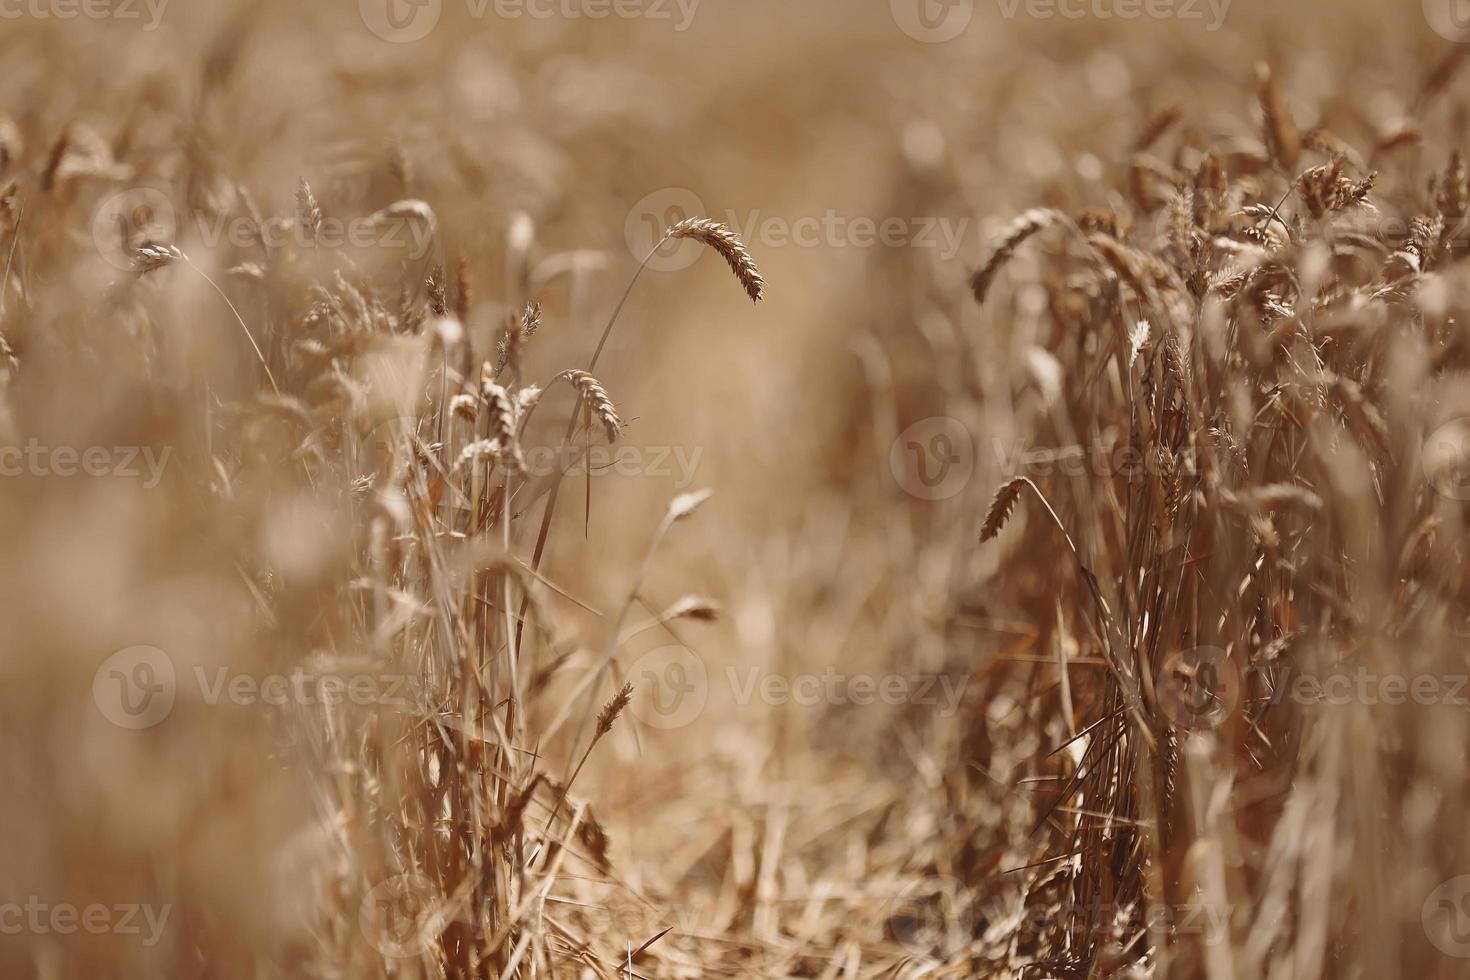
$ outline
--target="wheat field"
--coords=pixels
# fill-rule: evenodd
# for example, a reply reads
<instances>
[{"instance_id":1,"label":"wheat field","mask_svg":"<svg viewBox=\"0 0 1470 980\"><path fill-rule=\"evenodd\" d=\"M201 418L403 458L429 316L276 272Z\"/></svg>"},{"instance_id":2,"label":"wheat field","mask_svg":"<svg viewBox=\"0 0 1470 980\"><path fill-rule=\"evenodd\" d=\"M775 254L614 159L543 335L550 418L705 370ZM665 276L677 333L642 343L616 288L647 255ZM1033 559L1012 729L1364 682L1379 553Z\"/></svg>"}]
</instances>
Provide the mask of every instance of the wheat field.
<instances>
[{"instance_id":1,"label":"wheat field","mask_svg":"<svg viewBox=\"0 0 1470 980\"><path fill-rule=\"evenodd\" d=\"M1470 8L1461 0L874 0L213 0L0 0L0 976L23 978L1205 978L1470 977L1470 219Z\"/></svg>"}]
</instances>

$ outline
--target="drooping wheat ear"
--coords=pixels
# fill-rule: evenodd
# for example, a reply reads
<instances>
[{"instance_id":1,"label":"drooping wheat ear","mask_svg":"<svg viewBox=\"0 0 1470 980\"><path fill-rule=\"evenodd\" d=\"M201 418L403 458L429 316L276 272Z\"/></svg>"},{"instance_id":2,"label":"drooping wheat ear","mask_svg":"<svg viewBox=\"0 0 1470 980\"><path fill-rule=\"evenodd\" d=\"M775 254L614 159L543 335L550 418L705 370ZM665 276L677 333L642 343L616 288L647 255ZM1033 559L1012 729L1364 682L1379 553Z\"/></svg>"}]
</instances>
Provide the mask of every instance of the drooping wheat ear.
<instances>
[{"instance_id":1,"label":"drooping wheat ear","mask_svg":"<svg viewBox=\"0 0 1470 980\"><path fill-rule=\"evenodd\" d=\"M977 304L983 304L996 275L1009 260L1019 246L1032 236L1045 229L1064 222L1067 218L1062 212L1052 209L1040 208L1026 211L1014 220L995 242L991 256L980 269L975 272L971 280L971 287Z\"/></svg>"},{"instance_id":2,"label":"drooping wheat ear","mask_svg":"<svg viewBox=\"0 0 1470 980\"><path fill-rule=\"evenodd\" d=\"M578 390L605 427L610 442L616 440L622 421L610 397L600 382L588 372L579 370L569 370L557 376L572 385Z\"/></svg>"},{"instance_id":3,"label":"drooping wheat ear","mask_svg":"<svg viewBox=\"0 0 1470 980\"><path fill-rule=\"evenodd\" d=\"M1258 82L1258 97L1262 112L1266 142L1272 158L1282 168L1293 174L1299 161L1301 149L1301 141L1298 131L1269 67L1263 64L1257 68Z\"/></svg>"},{"instance_id":4,"label":"drooping wheat ear","mask_svg":"<svg viewBox=\"0 0 1470 980\"><path fill-rule=\"evenodd\" d=\"M459 394L452 398L450 404L451 414L466 421L473 422L476 417L477 402L473 395L467 394Z\"/></svg>"},{"instance_id":5,"label":"drooping wheat ear","mask_svg":"<svg viewBox=\"0 0 1470 980\"><path fill-rule=\"evenodd\" d=\"M492 436L500 444L502 457L517 474L523 474L526 468L524 458L516 434L516 414L514 402L506 389L492 380L484 382L482 389L489 412L489 421Z\"/></svg>"},{"instance_id":6,"label":"drooping wheat ear","mask_svg":"<svg viewBox=\"0 0 1470 980\"><path fill-rule=\"evenodd\" d=\"M1022 491L1030 482L1026 477L1016 478L1001 486L994 497L980 535L980 543L984 543L996 537L1006 524Z\"/></svg>"},{"instance_id":7,"label":"drooping wheat ear","mask_svg":"<svg viewBox=\"0 0 1470 980\"><path fill-rule=\"evenodd\" d=\"M177 247L162 243L144 242L133 253L134 270L141 275L167 267L183 259L183 254Z\"/></svg>"},{"instance_id":8,"label":"drooping wheat ear","mask_svg":"<svg viewBox=\"0 0 1470 980\"><path fill-rule=\"evenodd\" d=\"M323 213L305 177L300 179L296 195L297 219L306 233L308 240L315 241L323 220Z\"/></svg>"},{"instance_id":9,"label":"drooping wheat ear","mask_svg":"<svg viewBox=\"0 0 1470 980\"><path fill-rule=\"evenodd\" d=\"M727 262L753 302L762 300L765 283L750 252L729 227L724 224L709 218L689 218L669 228L665 237L669 239L691 239L702 243L718 252Z\"/></svg>"}]
</instances>

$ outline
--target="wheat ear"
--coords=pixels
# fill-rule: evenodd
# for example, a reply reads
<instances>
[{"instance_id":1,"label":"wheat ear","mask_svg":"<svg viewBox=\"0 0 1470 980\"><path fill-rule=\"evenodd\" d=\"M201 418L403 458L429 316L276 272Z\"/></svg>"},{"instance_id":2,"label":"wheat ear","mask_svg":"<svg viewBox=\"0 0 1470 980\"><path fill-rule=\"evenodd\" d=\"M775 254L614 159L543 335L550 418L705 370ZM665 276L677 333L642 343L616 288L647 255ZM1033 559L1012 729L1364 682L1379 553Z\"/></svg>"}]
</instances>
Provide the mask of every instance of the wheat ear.
<instances>
[{"instance_id":1,"label":"wheat ear","mask_svg":"<svg viewBox=\"0 0 1470 980\"><path fill-rule=\"evenodd\" d=\"M709 218L689 218L669 228L665 235L665 239L688 239L700 242L715 250L727 261L739 281L754 303L762 300L765 283L750 252L730 228L724 224Z\"/></svg>"}]
</instances>

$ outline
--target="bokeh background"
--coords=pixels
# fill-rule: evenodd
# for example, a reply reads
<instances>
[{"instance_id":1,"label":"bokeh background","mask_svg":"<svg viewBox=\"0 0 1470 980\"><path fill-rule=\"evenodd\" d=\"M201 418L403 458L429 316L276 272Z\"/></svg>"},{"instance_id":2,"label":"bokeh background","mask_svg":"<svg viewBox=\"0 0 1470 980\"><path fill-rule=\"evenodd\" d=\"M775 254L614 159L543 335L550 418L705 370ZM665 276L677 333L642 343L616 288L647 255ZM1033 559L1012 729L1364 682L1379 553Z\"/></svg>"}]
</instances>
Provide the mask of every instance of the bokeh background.
<instances>
[{"instance_id":1,"label":"bokeh background","mask_svg":"<svg viewBox=\"0 0 1470 980\"><path fill-rule=\"evenodd\" d=\"M1002 315L976 308L966 283L1008 221L1030 206L1124 208L1131 152L1162 109L1179 106L1182 138L1260 150L1257 65L1270 65L1302 129L1321 125L1409 161L1385 181L1421 182L1465 136L1463 81L1421 114L1425 80L1458 48L1453 2L1175 3L1169 16L1103 17L1115 7L976 0L642 3L637 16L585 17L594 4L499 5L477 18L463 0L172 3L158 16L58 19L55 4L8 7L0 24L0 106L7 178L20 176L22 283L7 277L0 322L19 359L6 388L9 438L187 448L196 433L176 412L153 415L140 389L201 378L237 394L257 385L254 357L204 282L178 283L160 367L132 354L138 319L105 291L118 273L100 260L91 218L117 193L156 186L189 203L243 185L264 214L290 214L303 177L329 216L363 216L407 197L433 207L443 256L465 258L467 333L483 351L529 300L544 307L524 373L542 381L586 359L657 229L699 210L740 232L768 284L763 303L748 302L717 255L696 249L659 260L639 278L596 373L614 396L642 465L568 484L543 573L573 600L554 600L570 657L562 692L595 663L671 497L701 487L715 493L651 558L634 621L690 593L719 601L721 620L642 630L624 645L618 668L647 686L577 780L611 837L611 886L581 907L603 976L622 975L613 959L670 924L669 956L638 975L878 976L913 952L904 930L974 924L974 914L894 913L915 879L941 891L978 852L1021 856L1029 812L1012 787L963 787L947 774L988 716L998 727L1016 706L979 683L1002 655L1025 653L1030 607L986 602L1008 559L973 539L1022 425L1005 400L949 399L955 373L997 390L1063 384L1030 356L1042 313L1022 295ZM119 936L0 935L6 976L366 976L390 967L342 957L358 922L322 912L357 900L323 892L321 867L348 859L323 844L324 755L251 709L180 704L163 725L134 733L99 716L93 674L111 653L140 644L165 649L182 672L198 664L256 675L306 661L335 633L316 581L347 537L347 518L308 500L283 503L243 476L228 495L201 490L185 461L157 488L125 480L6 479L0 486L0 723L1 727L0 898L172 903L163 946L114 956ZM961 705L813 703L742 693L730 680L831 672L944 678L970 695ZM898 433L934 417L955 419L973 441L940 499L926 499ZM60 195L39 190L69 126L95 133L109 160ZM285 613L241 569L241 553L266 554L300 597ZM537 747L559 770L574 753L564 740ZM896 241L870 241L862 222L895 227ZM321 628L310 640L282 635L299 619ZM1000 756L1037 751L1021 732ZM670 645L695 653L671 674ZM1365 976L1327 963L1316 975ZM1016 280L1037 274L1023 253Z\"/></svg>"}]
</instances>

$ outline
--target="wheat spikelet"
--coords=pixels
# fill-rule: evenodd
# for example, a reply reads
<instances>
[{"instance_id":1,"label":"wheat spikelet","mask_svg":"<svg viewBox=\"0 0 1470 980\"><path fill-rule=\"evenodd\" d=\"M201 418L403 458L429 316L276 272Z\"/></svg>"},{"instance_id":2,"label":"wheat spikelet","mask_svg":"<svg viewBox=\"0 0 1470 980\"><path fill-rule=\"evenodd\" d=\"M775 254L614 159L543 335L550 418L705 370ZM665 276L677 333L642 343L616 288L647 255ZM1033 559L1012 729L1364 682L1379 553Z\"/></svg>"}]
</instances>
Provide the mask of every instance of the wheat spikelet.
<instances>
[{"instance_id":1,"label":"wheat spikelet","mask_svg":"<svg viewBox=\"0 0 1470 980\"><path fill-rule=\"evenodd\" d=\"M133 256L134 270L141 275L167 267L183 258L182 251L171 245L146 241L136 249Z\"/></svg>"},{"instance_id":2,"label":"wheat spikelet","mask_svg":"<svg viewBox=\"0 0 1470 980\"><path fill-rule=\"evenodd\" d=\"M557 377L565 380L576 388L605 427L609 441L615 441L622 425L622 421L608 393L599 381L588 372L579 370L569 370Z\"/></svg>"},{"instance_id":3,"label":"wheat spikelet","mask_svg":"<svg viewBox=\"0 0 1470 980\"><path fill-rule=\"evenodd\" d=\"M520 356L524 346L541 325L542 307L538 302L528 305L518 319L512 319L503 336L498 342L498 359L495 372L497 376L508 364L514 372L519 370Z\"/></svg>"},{"instance_id":4,"label":"wheat spikelet","mask_svg":"<svg viewBox=\"0 0 1470 980\"><path fill-rule=\"evenodd\" d=\"M502 448L502 456L516 473L524 474L526 466L516 433L516 413L514 401L506 389L493 381L484 382L482 390L489 412L489 421L493 438Z\"/></svg>"},{"instance_id":5,"label":"wheat spikelet","mask_svg":"<svg viewBox=\"0 0 1470 980\"><path fill-rule=\"evenodd\" d=\"M981 531L980 543L985 543L997 536L1006 524L1022 491L1030 482L1026 477L1018 477L999 487L993 500Z\"/></svg>"},{"instance_id":6,"label":"wheat spikelet","mask_svg":"<svg viewBox=\"0 0 1470 980\"><path fill-rule=\"evenodd\" d=\"M1258 68L1258 97L1263 116L1265 139L1273 160L1286 171L1294 172L1300 158L1301 146L1300 136L1269 67L1261 64Z\"/></svg>"},{"instance_id":7,"label":"wheat spikelet","mask_svg":"<svg viewBox=\"0 0 1470 980\"><path fill-rule=\"evenodd\" d=\"M1040 208L1026 211L1013 221L994 244L992 254L986 262L972 277L971 286L976 302L983 305L987 294L995 276L1023 242L1040 231L1065 221L1066 217L1062 212L1052 209Z\"/></svg>"},{"instance_id":8,"label":"wheat spikelet","mask_svg":"<svg viewBox=\"0 0 1470 980\"><path fill-rule=\"evenodd\" d=\"M723 223L707 218L689 218L669 228L665 234L668 239L688 239L700 242L715 250L724 258L753 302L762 300L765 283L750 252L734 233Z\"/></svg>"},{"instance_id":9,"label":"wheat spikelet","mask_svg":"<svg viewBox=\"0 0 1470 980\"><path fill-rule=\"evenodd\" d=\"M598 739L610 731L617 719L631 701L634 686L630 683L626 683L620 690L602 709L597 720L596 730Z\"/></svg>"},{"instance_id":10,"label":"wheat spikelet","mask_svg":"<svg viewBox=\"0 0 1470 980\"><path fill-rule=\"evenodd\" d=\"M310 241L315 241L323 220L323 212L307 181L303 176L300 180L296 194L297 219Z\"/></svg>"}]
</instances>

